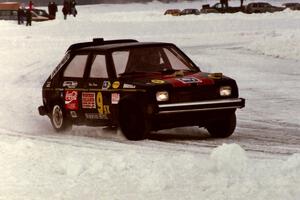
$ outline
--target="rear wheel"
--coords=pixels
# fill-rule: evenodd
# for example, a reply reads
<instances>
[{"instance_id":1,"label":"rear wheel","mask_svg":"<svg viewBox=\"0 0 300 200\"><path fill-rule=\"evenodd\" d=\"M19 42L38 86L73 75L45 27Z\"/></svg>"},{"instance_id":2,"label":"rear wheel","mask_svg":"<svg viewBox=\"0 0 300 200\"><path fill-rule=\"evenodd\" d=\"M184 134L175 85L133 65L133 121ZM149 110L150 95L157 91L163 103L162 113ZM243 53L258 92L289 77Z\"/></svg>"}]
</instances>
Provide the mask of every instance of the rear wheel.
<instances>
[{"instance_id":1,"label":"rear wheel","mask_svg":"<svg viewBox=\"0 0 300 200\"><path fill-rule=\"evenodd\" d=\"M216 138L226 138L232 135L235 129L236 125L236 117L235 113L232 113L232 114L223 119L215 121L206 127L211 137Z\"/></svg>"},{"instance_id":2,"label":"rear wheel","mask_svg":"<svg viewBox=\"0 0 300 200\"><path fill-rule=\"evenodd\" d=\"M150 128L149 121L145 115L143 107L137 102L131 99L127 99L129 100L124 100L120 102L120 106L119 121L121 130L126 138L129 140L141 140L146 139L150 131Z\"/></svg>"},{"instance_id":3,"label":"rear wheel","mask_svg":"<svg viewBox=\"0 0 300 200\"><path fill-rule=\"evenodd\" d=\"M72 125L70 121L67 118L65 112L62 108L62 107L58 105L54 105L50 116L51 122L52 125L54 129L58 132L66 131L71 129Z\"/></svg>"}]
</instances>

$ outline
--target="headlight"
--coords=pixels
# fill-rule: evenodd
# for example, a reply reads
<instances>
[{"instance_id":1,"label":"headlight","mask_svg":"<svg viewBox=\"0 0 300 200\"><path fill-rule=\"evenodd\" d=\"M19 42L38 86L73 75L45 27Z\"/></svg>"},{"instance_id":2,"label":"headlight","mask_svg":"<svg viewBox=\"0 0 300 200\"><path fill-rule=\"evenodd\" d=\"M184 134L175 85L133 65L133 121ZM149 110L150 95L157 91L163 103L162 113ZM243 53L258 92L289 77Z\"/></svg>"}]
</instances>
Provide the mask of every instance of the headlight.
<instances>
[{"instance_id":1,"label":"headlight","mask_svg":"<svg viewBox=\"0 0 300 200\"><path fill-rule=\"evenodd\" d=\"M230 96L231 94L232 89L231 88L230 86L224 86L220 87L220 96Z\"/></svg>"},{"instance_id":2,"label":"headlight","mask_svg":"<svg viewBox=\"0 0 300 200\"><path fill-rule=\"evenodd\" d=\"M163 101L168 101L169 99L169 95L167 91L160 91L156 93L156 100L160 102Z\"/></svg>"}]
</instances>

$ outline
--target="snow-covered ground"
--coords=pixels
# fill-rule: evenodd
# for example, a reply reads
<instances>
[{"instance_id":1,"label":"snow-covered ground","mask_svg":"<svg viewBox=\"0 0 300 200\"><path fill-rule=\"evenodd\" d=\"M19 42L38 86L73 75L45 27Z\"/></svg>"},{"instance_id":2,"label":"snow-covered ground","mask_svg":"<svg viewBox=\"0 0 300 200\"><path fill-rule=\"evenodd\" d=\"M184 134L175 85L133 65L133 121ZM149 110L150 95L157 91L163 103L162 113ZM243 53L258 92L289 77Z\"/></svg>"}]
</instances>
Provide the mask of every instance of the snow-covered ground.
<instances>
[{"instance_id":1,"label":"snow-covered ground","mask_svg":"<svg viewBox=\"0 0 300 200\"><path fill-rule=\"evenodd\" d=\"M65 21L59 11L57 20L40 23L33 23L33 27L19 26L14 21L0 21L0 80L1 84L0 107L0 199L127 199L253 199L296 200L300 198L300 42L300 11L287 11L270 14L213 14L175 17L162 15L167 8L200 8L203 3L216 3L214 1L165 4L157 2L145 4L79 6L77 18L70 17ZM133 38L142 41L163 41L175 43L185 51L199 66L203 71L222 72L237 80L240 90L240 96L246 98L246 107L237 112L238 124L235 133L229 139L209 139L205 130L195 127L166 130L152 134L148 140L136 142L127 141L120 132L100 128L86 127L74 127L70 133L64 135L56 134L53 130L48 119L38 115L37 108L42 102L41 95L42 84L60 60L68 46L76 42L90 41L95 37L102 37L106 39ZM230 5L239 5L239 1L230 1ZM274 5L279 5L284 1L276 1Z\"/></svg>"}]
</instances>

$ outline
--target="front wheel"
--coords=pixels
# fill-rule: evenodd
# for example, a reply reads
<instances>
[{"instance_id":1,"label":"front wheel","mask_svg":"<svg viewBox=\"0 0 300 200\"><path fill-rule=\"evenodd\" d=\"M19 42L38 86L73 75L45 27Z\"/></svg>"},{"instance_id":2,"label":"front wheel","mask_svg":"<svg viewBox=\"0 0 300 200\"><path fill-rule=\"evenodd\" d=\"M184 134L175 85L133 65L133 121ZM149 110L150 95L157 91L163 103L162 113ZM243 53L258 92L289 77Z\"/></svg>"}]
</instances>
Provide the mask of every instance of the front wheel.
<instances>
[{"instance_id":1,"label":"front wheel","mask_svg":"<svg viewBox=\"0 0 300 200\"><path fill-rule=\"evenodd\" d=\"M54 105L50 116L51 123L55 131L60 132L70 130L72 126L71 122L67 119L66 114L65 114L63 109L58 105Z\"/></svg>"},{"instance_id":2,"label":"front wheel","mask_svg":"<svg viewBox=\"0 0 300 200\"><path fill-rule=\"evenodd\" d=\"M150 128L149 121L145 115L143 108L139 103L130 99L127 100L122 100L124 101L120 102L120 106L119 121L121 130L126 138L129 140L141 140L146 139L150 131Z\"/></svg>"},{"instance_id":3,"label":"front wheel","mask_svg":"<svg viewBox=\"0 0 300 200\"><path fill-rule=\"evenodd\" d=\"M222 119L215 121L207 126L206 127L211 137L216 138L226 138L232 135L235 129L236 125L236 117L235 113L233 113L229 115Z\"/></svg>"}]
</instances>

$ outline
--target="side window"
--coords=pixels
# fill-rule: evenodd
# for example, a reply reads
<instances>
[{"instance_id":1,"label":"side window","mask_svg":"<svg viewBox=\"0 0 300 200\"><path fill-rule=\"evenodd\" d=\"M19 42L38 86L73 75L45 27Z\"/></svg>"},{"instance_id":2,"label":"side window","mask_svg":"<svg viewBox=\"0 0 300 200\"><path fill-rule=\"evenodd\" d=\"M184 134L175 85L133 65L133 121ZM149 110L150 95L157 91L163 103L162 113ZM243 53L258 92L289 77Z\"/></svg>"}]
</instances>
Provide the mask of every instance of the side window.
<instances>
[{"instance_id":1,"label":"side window","mask_svg":"<svg viewBox=\"0 0 300 200\"><path fill-rule=\"evenodd\" d=\"M129 51L127 50L123 50L125 51L117 51L112 53L113 60L115 67L117 75L118 75L125 72L126 67L128 62L129 56Z\"/></svg>"},{"instance_id":2,"label":"side window","mask_svg":"<svg viewBox=\"0 0 300 200\"><path fill-rule=\"evenodd\" d=\"M90 78L108 78L108 75L106 65L106 59L105 55L96 55L96 56L91 67Z\"/></svg>"},{"instance_id":3,"label":"side window","mask_svg":"<svg viewBox=\"0 0 300 200\"><path fill-rule=\"evenodd\" d=\"M76 55L68 65L65 70L63 75L65 76L63 77L70 77L81 78L83 77L86 64L88 55Z\"/></svg>"}]
</instances>

